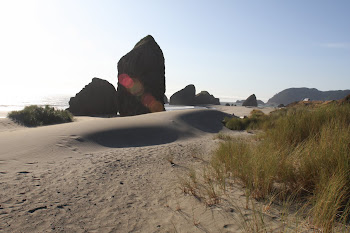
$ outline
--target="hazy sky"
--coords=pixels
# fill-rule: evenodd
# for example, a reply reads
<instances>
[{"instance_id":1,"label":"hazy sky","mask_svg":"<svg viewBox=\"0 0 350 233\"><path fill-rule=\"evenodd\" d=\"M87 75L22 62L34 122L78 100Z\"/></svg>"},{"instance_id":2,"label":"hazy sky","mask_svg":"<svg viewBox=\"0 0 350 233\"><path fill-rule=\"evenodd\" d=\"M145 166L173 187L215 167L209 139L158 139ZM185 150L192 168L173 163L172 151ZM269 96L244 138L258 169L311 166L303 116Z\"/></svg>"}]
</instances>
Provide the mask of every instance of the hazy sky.
<instances>
[{"instance_id":1,"label":"hazy sky","mask_svg":"<svg viewBox=\"0 0 350 233\"><path fill-rule=\"evenodd\" d=\"M149 34L153 36L164 53L166 72L166 94L169 95L191 83L196 86L197 91L206 90L223 100L225 98L244 99L254 92L259 99L266 100L281 90L291 87L313 87L324 91L329 90L350 89L350 1L331 0L327 1L317 0L264 1L234 0L223 1L183 0L172 1L160 0L135 1L77 0L45 0L41 1L29 0L0 0L0 103L3 96L16 95L23 96L45 94L66 94L73 95L79 91L95 77L106 79L117 87L117 63L121 57L131 50L140 39Z\"/></svg>"}]
</instances>

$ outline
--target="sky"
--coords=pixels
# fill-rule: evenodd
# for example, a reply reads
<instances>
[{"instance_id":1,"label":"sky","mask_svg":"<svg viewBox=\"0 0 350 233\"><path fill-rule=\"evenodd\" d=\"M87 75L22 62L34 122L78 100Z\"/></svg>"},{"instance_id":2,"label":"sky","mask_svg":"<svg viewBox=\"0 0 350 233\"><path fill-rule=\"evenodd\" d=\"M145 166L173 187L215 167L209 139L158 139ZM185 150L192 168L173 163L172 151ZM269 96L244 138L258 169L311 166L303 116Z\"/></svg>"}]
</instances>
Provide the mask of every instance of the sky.
<instances>
[{"instance_id":1,"label":"sky","mask_svg":"<svg viewBox=\"0 0 350 233\"><path fill-rule=\"evenodd\" d=\"M10 0L0 0L0 103L11 96L22 98L39 95L75 95L95 77L105 79L117 87L117 64L120 58L131 50L138 41L148 35L152 35L161 48L165 59L166 93L169 97L175 92L190 84L195 84L197 92L205 90L224 101L243 99L254 93L258 99L266 101L278 92L291 87L303 87L316 88L323 91L350 89L350 0L291 0L287 1L267 0L230 0L226 1L184 0L171 1L163 0L121 0Z\"/></svg>"}]
</instances>

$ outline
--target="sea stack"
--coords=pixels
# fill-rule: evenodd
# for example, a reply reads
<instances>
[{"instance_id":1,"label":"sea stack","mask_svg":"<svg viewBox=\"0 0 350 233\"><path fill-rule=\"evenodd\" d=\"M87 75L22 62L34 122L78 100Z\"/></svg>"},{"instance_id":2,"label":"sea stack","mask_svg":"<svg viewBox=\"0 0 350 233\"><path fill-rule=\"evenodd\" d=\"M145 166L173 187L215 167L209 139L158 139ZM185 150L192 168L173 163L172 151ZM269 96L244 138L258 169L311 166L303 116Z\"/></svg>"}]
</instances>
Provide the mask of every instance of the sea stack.
<instances>
[{"instance_id":1,"label":"sea stack","mask_svg":"<svg viewBox=\"0 0 350 233\"><path fill-rule=\"evenodd\" d=\"M243 103L242 106L251 106L256 107L258 106L257 101L255 94L253 94L247 98Z\"/></svg>"},{"instance_id":2,"label":"sea stack","mask_svg":"<svg viewBox=\"0 0 350 233\"><path fill-rule=\"evenodd\" d=\"M118 110L117 99L117 93L115 88L112 84L105 80L97 78L93 78L91 83L85 86L81 91L71 98L69 102L69 106L68 110L74 115L96 116L97 115L116 115Z\"/></svg>"},{"instance_id":3,"label":"sea stack","mask_svg":"<svg viewBox=\"0 0 350 233\"><path fill-rule=\"evenodd\" d=\"M195 87L193 84L189 84L191 85L188 85L184 88L180 90L173 94L170 98L170 105L195 105L195 91L196 93Z\"/></svg>"},{"instance_id":4,"label":"sea stack","mask_svg":"<svg viewBox=\"0 0 350 233\"><path fill-rule=\"evenodd\" d=\"M216 98L208 92L206 91L202 91L195 96L195 101L196 105L205 105L207 104L220 105L220 101L219 98Z\"/></svg>"},{"instance_id":5,"label":"sea stack","mask_svg":"<svg viewBox=\"0 0 350 233\"><path fill-rule=\"evenodd\" d=\"M117 99L119 112L121 116L130 116L144 114L154 112L164 111L165 76L165 68L163 52L152 36L149 35L139 41L132 50L121 58L118 63L118 78Z\"/></svg>"}]
</instances>

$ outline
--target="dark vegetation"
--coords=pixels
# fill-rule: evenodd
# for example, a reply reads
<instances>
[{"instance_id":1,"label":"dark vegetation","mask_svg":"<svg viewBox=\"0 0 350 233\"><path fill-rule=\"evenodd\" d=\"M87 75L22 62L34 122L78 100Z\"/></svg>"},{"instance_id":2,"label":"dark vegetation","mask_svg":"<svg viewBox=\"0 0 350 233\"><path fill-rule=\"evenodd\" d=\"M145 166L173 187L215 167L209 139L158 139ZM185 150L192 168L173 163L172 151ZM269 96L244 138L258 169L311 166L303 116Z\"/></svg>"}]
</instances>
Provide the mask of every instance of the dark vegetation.
<instances>
[{"instance_id":1,"label":"dark vegetation","mask_svg":"<svg viewBox=\"0 0 350 233\"><path fill-rule=\"evenodd\" d=\"M69 111L63 110L57 110L47 105L45 107L41 107L36 105L32 105L30 106L26 106L23 110L19 111L13 111L8 114L8 118L9 118L20 124L27 126L38 126L55 124L62 123L70 122L74 119L72 115Z\"/></svg>"}]
</instances>

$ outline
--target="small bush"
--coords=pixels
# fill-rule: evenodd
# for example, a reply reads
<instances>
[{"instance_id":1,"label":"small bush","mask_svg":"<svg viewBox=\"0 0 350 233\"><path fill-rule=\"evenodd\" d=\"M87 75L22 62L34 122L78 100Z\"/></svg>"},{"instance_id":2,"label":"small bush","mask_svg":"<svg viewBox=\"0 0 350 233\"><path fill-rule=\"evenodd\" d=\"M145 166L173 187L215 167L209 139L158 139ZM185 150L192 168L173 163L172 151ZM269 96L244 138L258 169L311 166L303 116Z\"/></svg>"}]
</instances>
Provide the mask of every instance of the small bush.
<instances>
[{"instance_id":1,"label":"small bush","mask_svg":"<svg viewBox=\"0 0 350 233\"><path fill-rule=\"evenodd\" d=\"M247 126L244 124L243 119L237 118L233 118L229 119L225 119L224 123L227 128L233 130L245 130Z\"/></svg>"},{"instance_id":2,"label":"small bush","mask_svg":"<svg viewBox=\"0 0 350 233\"><path fill-rule=\"evenodd\" d=\"M36 105L32 105L30 106L26 106L23 110L19 111L13 111L8 114L8 118L9 118L17 122L26 126L38 126L56 124L61 123L72 122L73 118L72 114L65 110L57 110L47 105L45 107L41 107Z\"/></svg>"},{"instance_id":3,"label":"small bush","mask_svg":"<svg viewBox=\"0 0 350 233\"><path fill-rule=\"evenodd\" d=\"M267 119L267 117L262 111L254 109L250 114L250 116L242 119L237 117L229 118L226 117L223 122L228 129L235 130L257 129L263 128L262 127L262 126Z\"/></svg>"},{"instance_id":4,"label":"small bush","mask_svg":"<svg viewBox=\"0 0 350 233\"><path fill-rule=\"evenodd\" d=\"M261 118L266 116L265 113L264 114L261 110L255 109L250 112L250 117L253 118Z\"/></svg>"}]
</instances>

